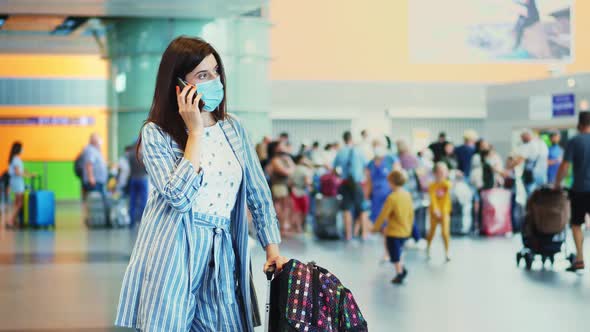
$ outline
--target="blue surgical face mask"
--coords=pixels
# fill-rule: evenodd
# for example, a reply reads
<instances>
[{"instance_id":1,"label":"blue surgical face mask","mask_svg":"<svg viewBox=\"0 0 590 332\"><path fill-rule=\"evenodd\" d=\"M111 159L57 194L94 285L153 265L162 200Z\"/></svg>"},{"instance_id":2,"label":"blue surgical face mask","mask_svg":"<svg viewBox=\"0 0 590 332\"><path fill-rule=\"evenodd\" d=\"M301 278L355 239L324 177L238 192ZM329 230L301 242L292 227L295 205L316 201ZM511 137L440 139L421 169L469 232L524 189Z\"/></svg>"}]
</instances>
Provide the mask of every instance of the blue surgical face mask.
<instances>
[{"instance_id":1,"label":"blue surgical face mask","mask_svg":"<svg viewBox=\"0 0 590 332\"><path fill-rule=\"evenodd\" d=\"M213 112L219 106L222 101L224 97L224 88L219 76L218 78L197 85L197 92L202 94L201 100L205 103L203 110L209 112Z\"/></svg>"}]
</instances>

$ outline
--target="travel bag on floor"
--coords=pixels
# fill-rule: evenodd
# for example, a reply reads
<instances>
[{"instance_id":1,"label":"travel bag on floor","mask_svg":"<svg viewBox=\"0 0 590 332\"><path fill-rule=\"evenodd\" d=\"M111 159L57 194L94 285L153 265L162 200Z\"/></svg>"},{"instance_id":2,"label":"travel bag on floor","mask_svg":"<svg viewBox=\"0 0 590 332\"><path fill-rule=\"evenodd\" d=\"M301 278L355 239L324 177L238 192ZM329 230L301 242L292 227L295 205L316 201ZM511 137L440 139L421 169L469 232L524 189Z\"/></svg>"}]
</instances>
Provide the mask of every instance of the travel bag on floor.
<instances>
[{"instance_id":1,"label":"travel bag on floor","mask_svg":"<svg viewBox=\"0 0 590 332\"><path fill-rule=\"evenodd\" d=\"M267 278L269 285L266 308L265 331L278 332L302 331L333 332L340 331L345 332L350 331L364 332L368 330L367 324L350 290L343 286L339 279L324 268L317 266L314 262L306 264L299 261L292 259L283 266L283 270L271 281L272 273L267 273Z\"/></svg>"},{"instance_id":2,"label":"travel bag on floor","mask_svg":"<svg viewBox=\"0 0 590 332\"><path fill-rule=\"evenodd\" d=\"M414 214L414 219L413 232L412 236L413 236L415 240L426 238L427 230L427 222L429 217L428 208L428 204L422 204L417 207L415 205Z\"/></svg>"},{"instance_id":3,"label":"travel bag on floor","mask_svg":"<svg viewBox=\"0 0 590 332\"><path fill-rule=\"evenodd\" d=\"M32 177L32 189L28 196L28 222L30 227L55 227L55 196L54 192L47 190L41 190L41 177Z\"/></svg>"},{"instance_id":4,"label":"travel bag on floor","mask_svg":"<svg viewBox=\"0 0 590 332\"><path fill-rule=\"evenodd\" d=\"M124 196L118 196L110 195L107 200L107 205L110 225L114 227L128 227L131 223L131 219L129 214L128 203Z\"/></svg>"},{"instance_id":5,"label":"travel bag on floor","mask_svg":"<svg viewBox=\"0 0 590 332\"><path fill-rule=\"evenodd\" d=\"M317 238L322 239L340 239L343 234L343 230L340 209L341 199L338 197L328 197L318 194L316 197L316 206L314 226L314 233Z\"/></svg>"},{"instance_id":6,"label":"travel bag on floor","mask_svg":"<svg viewBox=\"0 0 590 332\"><path fill-rule=\"evenodd\" d=\"M511 207L512 195L511 191L500 188L492 188L494 189L483 190L481 193L481 206L482 210L481 233L487 236L503 235L512 232Z\"/></svg>"},{"instance_id":7,"label":"travel bag on floor","mask_svg":"<svg viewBox=\"0 0 590 332\"><path fill-rule=\"evenodd\" d=\"M87 214L85 222L88 227L93 228L101 228L109 226L108 217L108 212L107 203L105 200L105 196L100 192L96 191L92 191L87 194L86 202L86 206Z\"/></svg>"}]
</instances>

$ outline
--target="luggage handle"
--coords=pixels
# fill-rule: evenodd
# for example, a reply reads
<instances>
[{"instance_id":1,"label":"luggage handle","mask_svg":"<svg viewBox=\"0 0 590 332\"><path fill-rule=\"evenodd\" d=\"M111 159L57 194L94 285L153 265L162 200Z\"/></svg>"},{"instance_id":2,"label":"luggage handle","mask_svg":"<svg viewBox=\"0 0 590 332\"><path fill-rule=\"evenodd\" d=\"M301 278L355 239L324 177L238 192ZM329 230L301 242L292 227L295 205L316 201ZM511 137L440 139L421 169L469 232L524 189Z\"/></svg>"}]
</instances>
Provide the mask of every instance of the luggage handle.
<instances>
[{"instance_id":1,"label":"luggage handle","mask_svg":"<svg viewBox=\"0 0 590 332\"><path fill-rule=\"evenodd\" d=\"M319 312L319 306L318 287L320 287L321 283L319 274L320 272L317 266L312 262L312 276L312 302L313 300L312 309L312 315L311 320L312 326L317 326L318 322Z\"/></svg>"},{"instance_id":2,"label":"luggage handle","mask_svg":"<svg viewBox=\"0 0 590 332\"><path fill-rule=\"evenodd\" d=\"M274 265L269 266L269 267L265 272L267 279L267 281L271 281L276 270L276 265L272 264Z\"/></svg>"},{"instance_id":3,"label":"luggage handle","mask_svg":"<svg viewBox=\"0 0 590 332\"><path fill-rule=\"evenodd\" d=\"M265 332L269 332L269 323L271 295L271 282L276 271L276 266L277 265L273 264L265 271L265 273L267 280L267 296L265 306L265 311L264 330Z\"/></svg>"},{"instance_id":4,"label":"luggage handle","mask_svg":"<svg viewBox=\"0 0 590 332\"><path fill-rule=\"evenodd\" d=\"M42 177L39 175L35 175L30 177L31 181L30 180L31 187L31 191L33 192L41 190L41 183Z\"/></svg>"}]
</instances>

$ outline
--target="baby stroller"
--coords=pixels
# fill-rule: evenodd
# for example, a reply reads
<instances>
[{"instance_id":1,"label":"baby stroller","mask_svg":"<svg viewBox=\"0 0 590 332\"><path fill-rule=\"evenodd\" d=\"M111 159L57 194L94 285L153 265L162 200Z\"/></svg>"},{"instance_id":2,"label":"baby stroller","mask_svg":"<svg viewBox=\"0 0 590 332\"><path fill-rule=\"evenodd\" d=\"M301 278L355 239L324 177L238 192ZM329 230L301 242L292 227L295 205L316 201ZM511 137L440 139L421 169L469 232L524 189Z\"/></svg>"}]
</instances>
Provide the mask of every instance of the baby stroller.
<instances>
[{"instance_id":1,"label":"baby stroller","mask_svg":"<svg viewBox=\"0 0 590 332\"><path fill-rule=\"evenodd\" d=\"M566 228L570 215L570 206L567 192L562 190L556 190L549 188L541 188L533 193L527 202L526 215L522 231L522 236L524 248L516 254L517 267L524 258L526 270L530 270L536 257L540 255L543 267L548 260L553 267L555 259L555 255L563 250L566 258L571 262L575 257L573 254L567 255L567 247L564 243L566 239Z\"/></svg>"}]
</instances>

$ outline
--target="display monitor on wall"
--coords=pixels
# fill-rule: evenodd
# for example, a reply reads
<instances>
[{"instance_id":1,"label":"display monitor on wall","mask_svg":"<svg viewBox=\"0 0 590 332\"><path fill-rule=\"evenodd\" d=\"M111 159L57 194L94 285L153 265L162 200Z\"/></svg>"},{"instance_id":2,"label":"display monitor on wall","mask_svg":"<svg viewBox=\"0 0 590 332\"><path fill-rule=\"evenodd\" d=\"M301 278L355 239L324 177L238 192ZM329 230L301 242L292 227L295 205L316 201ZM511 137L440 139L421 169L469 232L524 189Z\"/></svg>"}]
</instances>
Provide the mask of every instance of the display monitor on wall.
<instances>
[{"instance_id":1,"label":"display monitor on wall","mask_svg":"<svg viewBox=\"0 0 590 332\"><path fill-rule=\"evenodd\" d=\"M573 53L573 23L572 0L443 0L439 1L427 0L409 0L409 41L410 61L420 63L475 63L498 62L527 62L568 63L572 61Z\"/></svg>"}]
</instances>

